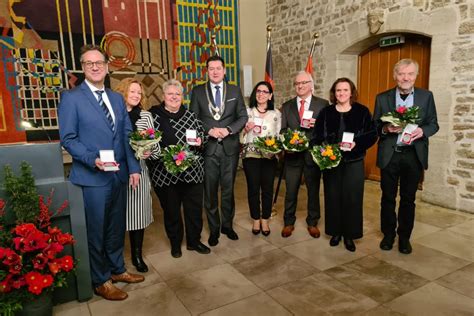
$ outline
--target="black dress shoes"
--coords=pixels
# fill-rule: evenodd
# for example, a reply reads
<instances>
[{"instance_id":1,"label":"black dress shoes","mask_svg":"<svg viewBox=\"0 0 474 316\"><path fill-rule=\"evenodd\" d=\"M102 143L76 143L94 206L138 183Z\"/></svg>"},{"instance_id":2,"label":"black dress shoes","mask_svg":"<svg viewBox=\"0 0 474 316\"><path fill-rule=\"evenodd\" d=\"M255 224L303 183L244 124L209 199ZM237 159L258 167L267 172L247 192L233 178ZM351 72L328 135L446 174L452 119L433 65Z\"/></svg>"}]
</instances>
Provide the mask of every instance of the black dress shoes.
<instances>
[{"instance_id":1,"label":"black dress shoes","mask_svg":"<svg viewBox=\"0 0 474 316\"><path fill-rule=\"evenodd\" d=\"M345 247L348 251L355 252L356 248L355 244L354 243L353 239L348 239L344 238L344 243Z\"/></svg>"},{"instance_id":2,"label":"black dress shoes","mask_svg":"<svg viewBox=\"0 0 474 316\"><path fill-rule=\"evenodd\" d=\"M211 233L208 240L208 244L211 246L215 246L217 245L219 241L218 242L219 236L217 234L213 234Z\"/></svg>"},{"instance_id":3,"label":"black dress shoes","mask_svg":"<svg viewBox=\"0 0 474 316\"><path fill-rule=\"evenodd\" d=\"M231 228L222 228L221 231L221 233L227 235L228 238L232 240L238 240L239 238L236 232Z\"/></svg>"},{"instance_id":4,"label":"black dress shoes","mask_svg":"<svg viewBox=\"0 0 474 316\"><path fill-rule=\"evenodd\" d=\"M393 248L394 238L394 237L385 235L380 244L380 248L383 250L388 251L392 249Z\"/></svg>"},{"instance_id":5,"label":"black dress shoes","mask_svg":"<svg viewBox=\"0 0 474 316\"><path fill-rule=\"evenodd\" d=\"M177 246L173 247L172 245L171 253L172 257L176 258L180 258L182 255L181 247L179 246Z\"/></svg>"},{"instance_id":6,"label":"black dress shoes","mask_svg":"<svg viewBox=\"0 0 474 316\"><path fill-rule=\"evenodd\" d=\"M195 251L201 254L208 254L211 252L210 248L209 248L200 242L198 242L198 243L192 246L188 245L186 250Z\"/></svg>"},{"instance_id":7,"label":"black dress shoes","mask_svg":"<svg viewBox=\"0 0 474 316\"><path fill-rule=\"evenodd\" d=\"M408 239L399 239L399 252L405 254L410 254L412 251L412 247Z\"/></svg>"},{"instance_id":8,"label":"black dress shoes","mask_svg":"<svg viewBox=\"0 0 474 316\"><path fill-rule=\"evenodd\" d=\"M330 240L330 246L333 247L338 246L341 240L341 236L332 236Z\"/></svg>"}]
</instances>

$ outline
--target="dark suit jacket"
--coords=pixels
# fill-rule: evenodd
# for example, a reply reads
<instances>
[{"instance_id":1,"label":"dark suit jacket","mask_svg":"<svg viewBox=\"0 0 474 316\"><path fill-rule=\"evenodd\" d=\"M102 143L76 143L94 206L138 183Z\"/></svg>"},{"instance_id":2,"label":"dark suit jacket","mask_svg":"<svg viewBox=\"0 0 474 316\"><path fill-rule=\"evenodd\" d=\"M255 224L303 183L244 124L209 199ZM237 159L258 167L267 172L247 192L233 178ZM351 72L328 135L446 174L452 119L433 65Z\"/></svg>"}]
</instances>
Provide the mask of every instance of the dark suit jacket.
<instances>
[{"instance_id":1,"label":"dark suit jacket","mask_svg":"<svg viewBox=\"0 0 474 316\"><path fill-rule=\"evenodd\" d=\"M62 93L58 110L59 118L59 128L61 144L71 155L73 159L72 169L69 178L72 183L84 186L103 186L107 184L113 179L114 173L101 171L95 167L95 159L99 157L99 150L114 150L115 159L120 165L117 173L123 184L128 181L129 173L140 173L140 167L129 144L129 134L132 130L130 121L123 98L120 94L114 92L109 89L105 90L112 106L115 117L115 131L113 131L104 113L89 87L84 83L71 90Z\"/></svg>"},{"instance_id":2,"label":"dark suit jacket","mask_svg":"<svg viewBox=\"0 0 474 316\"><path fill-rule=\"evenodd\" d=\"M428 138L436 133L439 129L435 104L432 92L418 88L414 88L414 105L420 107L418 125L423 131L423 137L413 142L412 146L414 146L418 158L424 169L428 169L428 149L429 143ZM391 159L393 154L397 139L397 134L393 133L382 134L382 128L385 123L380 120L381 115L396 110L396 87L377 95L374 114L374 119L377 130L380 137L378 145L377 160L377 166L382 169L387 166Z\"/></svg>"},{"instance_id":3,"label":"dark suit jacket","mask_svg":"<svg viewBox=\"0 0 474 316\"><path fill-rule=\"evenodd\" d=\"M281 133L285 132L288 129L296 129L305 131L305 133L309 140L311 140L314 128L306 129L300 127L300 121L298 108L297 101L296 97L284 103L281 108L282 116ZM310 154L308 151L301 153L292 153L285 156L286 163L293 165L302 163L303 159L308 165L314 164ZM313 111L313 118L316 119L320 111L325 107L329 105L329 102L326 100L318 97L312 96L310 105L309 110ZM315 124L318 124L317 120Z\"/></svg>"},{"instance_id":4,"label":"dark suit jacket","mask_svg":"<svg viewBox=\"0 0 474 316\"><path fill-rule=\"evenodd\" d=\"M210 83L206 83L193 88L191 97L190 110L195 113L202 122L206 135L213 127L224 128L229 127L233 132L223 139L223 144L226 155L234 155L238 154L240 149L239 142L239 134L247 122L248 117L244 101L240 89L236 86L224 83L226 91L225 100L225 107L223 115L218 121L214 119L209 109L209 101L206 95L207 88L210 100L214 105ZM218 140L210 137L208 142L205 147L205 155L209 156L215 153Z\"/></svg>"}]
</instances>

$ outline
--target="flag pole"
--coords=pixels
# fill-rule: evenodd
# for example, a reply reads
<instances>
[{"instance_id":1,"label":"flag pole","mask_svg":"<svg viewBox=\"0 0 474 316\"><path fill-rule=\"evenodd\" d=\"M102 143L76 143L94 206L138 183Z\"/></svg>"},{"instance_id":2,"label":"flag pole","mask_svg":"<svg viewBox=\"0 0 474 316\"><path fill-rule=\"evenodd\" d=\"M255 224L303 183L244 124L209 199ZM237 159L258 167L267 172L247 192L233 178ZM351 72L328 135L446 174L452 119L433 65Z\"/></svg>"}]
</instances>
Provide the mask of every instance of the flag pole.
<instances>
[{"instance_id":1,"label":"flag pole","mask_svg":"<svg viewBox=\"0 0 474 316\"><path fill-rule=\"evenodd\" d=\"M267 31L267 41L266 52L265 73L264 80L268 82L272 87L274 90L273 73L272 59L271 46L271 32L272 28L269 24L266 29Z\"/></svg>"},{"instance_id":2,"label":"flag pole","mask_svg":"<svg viewBox=\"0 0 474 316\"><path fill-rule=\"evenodd\" d=\"M313 40L307 62L305 69L306 72L312 75L313 73L313 62L312 58L315 50L317 40L319 37L319 32L315 32L313 36Z\"/></svg>"}]
</instances>

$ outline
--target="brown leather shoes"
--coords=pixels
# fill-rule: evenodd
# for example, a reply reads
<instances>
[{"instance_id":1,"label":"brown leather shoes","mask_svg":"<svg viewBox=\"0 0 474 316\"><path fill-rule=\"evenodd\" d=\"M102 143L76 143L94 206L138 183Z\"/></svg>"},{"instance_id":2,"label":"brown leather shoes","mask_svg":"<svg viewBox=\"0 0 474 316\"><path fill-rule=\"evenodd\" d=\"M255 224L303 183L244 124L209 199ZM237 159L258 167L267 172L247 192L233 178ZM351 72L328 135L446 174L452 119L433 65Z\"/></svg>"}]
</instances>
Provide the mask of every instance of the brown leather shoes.
<instances>
[{"instance_id":1,"label":"brown leather shoes","mask_svg":"<svg viewBox=\"0 0 474 316\"><path fill-rule=\"evenodd\" d=\"M114 286L110 280L109 280L94 290L95 294L100 296L107 300L125 300L128 296L128 294L115 286Z\"/></svg>"},{"instance_id":2,"label":"brown leather shoes","mask_svg":"<svg viewBox=\"0 0 474 316\"><path fill-rule=\"evenodd\" d=\"M308 228L307 228L310 235L314 238L319 238L320 236L320 230L316 227L318 226L308 226Z\"/></svg>"},{"instance_id":3,"label":"brown leather shoes","mask_svg":"<svg viewBox=\"0 0 474 316\"><path fill-rule=\"evenodd\" d=\"M289 226L284 226L283 230L282 228L281 236L285 238L289 237L291 236L294 229L294 226L292 225L287 225Z\"/></svg>"},{"instance_id":4,"label":"brown leather shoes","mask_svg":"<svg viewBox=\"0 0 474 316\"><path fill-rule=\"evenodd\" d=\"M132 283L138 283L144 281L144 276L136 274L133 274L128 272L124 272L124 273L117 275L111 275L111 279L113 283L119 282Z\"/></svg>"}]
</instances>

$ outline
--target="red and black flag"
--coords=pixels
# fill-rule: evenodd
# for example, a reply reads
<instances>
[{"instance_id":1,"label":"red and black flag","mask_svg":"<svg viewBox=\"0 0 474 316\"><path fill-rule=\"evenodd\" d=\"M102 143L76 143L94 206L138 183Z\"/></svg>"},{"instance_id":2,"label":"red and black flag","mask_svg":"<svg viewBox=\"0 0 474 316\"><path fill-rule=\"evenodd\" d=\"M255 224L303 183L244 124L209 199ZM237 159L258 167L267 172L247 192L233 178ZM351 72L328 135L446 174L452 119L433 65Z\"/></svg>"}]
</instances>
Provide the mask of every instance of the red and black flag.
<instances>
[{"instance_id":1,"label":"red and black flag","mask_svg":"<svg viewBox=\"0 0 474 316\"><path fill-rule=\"evenodd\" d=\"M315 33L313 37L314 38L313 41L310 51L305 69L306 72L312 75L313 75L313 56L316 44L317 38L319 37L319 33Z\"/></svg>"}]
</instances>

